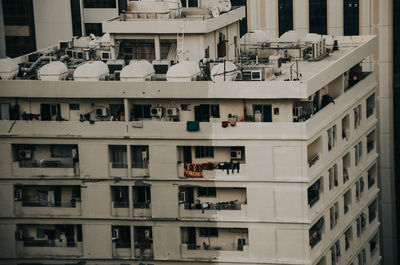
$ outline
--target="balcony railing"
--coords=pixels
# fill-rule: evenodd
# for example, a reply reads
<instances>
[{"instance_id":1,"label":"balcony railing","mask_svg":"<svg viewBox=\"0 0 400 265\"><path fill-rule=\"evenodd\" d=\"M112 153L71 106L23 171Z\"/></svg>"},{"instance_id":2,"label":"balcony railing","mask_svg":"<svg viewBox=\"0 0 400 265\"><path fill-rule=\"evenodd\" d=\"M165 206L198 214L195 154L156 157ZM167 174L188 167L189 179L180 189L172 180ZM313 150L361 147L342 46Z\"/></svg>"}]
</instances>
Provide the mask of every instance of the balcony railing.
<instances>
[{"instance_id":1,"label":"balcony railing","mask_svg":"<svg viewBox=\"0 0 400 265\"><path fill-rule=\"evenodd\" d=\"M204 210L202 211L209 210L215 210L219 211L224 210L241 210L241 204L239 204L234 201L230 201L230 202L209 203L196 203L198 204L186 203L184 205L184 209L187 210Z\"/></svg>"},{"instance_id":2,"label":"balcony railing","mask_svg":"<svg viewBox=\"0 0 400 265\"><path fill-rule=\"evenodd\" d=\"M23 258L31 257L35 258L38 257L61 256L70 256L79 257L83 255L83 247L82 242L78 241L57 242L56 240L41 240L43 241L35 240L26 240L22 241L16 241L16 256Z\"/></svg>"},{"instance_id":3,"label":"balcony railing","mask_svg":"<svg viewBox=\"0 0 400 265\"><path fill-rule=\"evenodd\" d=\"M201 163L203 164L195 163L178 163L178 178L192 178L194 179L199 178L207 178L224 177L241 175L245 175L246 165L239 162L210 162L206 163Z\"/></svg>"},{"instance_id":4,"label":"balcony railing","mask_svg":"<svg viewBox=\"0 0 400 265\"><path fill-rule=\"evenodd\" d=\"M186 244L188 250L207 250L226 251L243 251L245 245L238 245L235 243L230 244L226 244L210 245L203 242L203 244Z\"/></svg>"},{"instance_id":5,"label":"balcony railing","mask_svg":"<svg viewBox=\"0 0 400 265\"><path fill-rule=\"evenodd\" d=\"M112 207L115 208L129 208L129 202L112 202Z\"/></svg>"},{"instance_id":6,"label":"balcony railing","mask_svg":"<svg viewBox=\"0 0 400 265\"><path fill-rule=\"evenodd\" d=\"M43 201L21 201L22 203L22 207L56 207L71 208L75 208L76 206L77 201L72 201L75 199L72 199L71 202L63 202L57 201L53 202Z\"/></svg>"},{"instance_id":7,"label":"balcony railing","mask_svg":"<svg viewBox=\"0 0 400 265\"><path fill-rule=\"evenodd\" d=\"M128 168L128 166L126 162L110 162L112 168L120 169L122 168L126 169L124 168Z\"/></svg>"},{"instance_id":8,"label":"balcony railing","mask_svg":"<svg viewBox=\"0 0 400 265\"><path fill-rule=\"evenodd\" d=\"M140 203L134 202L133 205L134 208L137 209L149 209L150 207L150 203Z\"/></svg>"},{"instance_id":9,"label":"balcony railing","mask_svg":"<svg viewBox=\"0 0 400 265\"><path fill-rule=\"evenodd\" d=\"M57 243L53 240L34 240L30 241L23 241L23 246L26 247L77 247L77 242L73 241L67 241L65 245L55 244Z\"/></svg>"},{"instance_id":10,"label":"balcony railing","mask_svg":"<svg viewBox=\"0 0 400 265\"><path fill-rule=\"evenodd\" d=\"M24 168L73 168L74 166L73 162L58 161L52 160L43 160L39 161L35 160L28 160L24 161L19 161L19 167Z\"/></svg>"}]
</instances>

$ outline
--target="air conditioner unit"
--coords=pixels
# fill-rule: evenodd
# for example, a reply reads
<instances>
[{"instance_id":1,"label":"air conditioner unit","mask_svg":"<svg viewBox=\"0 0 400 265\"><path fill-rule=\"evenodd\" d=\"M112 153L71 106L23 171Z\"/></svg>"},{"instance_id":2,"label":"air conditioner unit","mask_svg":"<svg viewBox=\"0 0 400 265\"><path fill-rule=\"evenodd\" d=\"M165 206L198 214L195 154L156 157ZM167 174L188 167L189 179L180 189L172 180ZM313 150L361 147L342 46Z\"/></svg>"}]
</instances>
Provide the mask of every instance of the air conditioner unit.
<instances>
[{"instance_id":1,"label":"air conditioner unit","mask_svg":"<svg viewBox=\"0 0 400 265\"><path fill-rule=\"evenodd\" d=\"M231 153L231 159L235 159L239 160L242 159L242 151L240 150L232 150Z\"/></svg>"},{"instance_id":2,"label":"air conditioner unit","mask_svg":"<svg viewBox=\"0 0 400 265\"><path fill-rule=\"evenodd\" d=\"M179 194L179 202L181 203L185 203L186 201L186 191L181 191Z\"/></svg>"},{"instance_id":3,"label":"air conditioner unit","mask_svg":"<svg viewBox=\"0 0 400 265\"><path fill-rule=\"evenodd\" d=\"M142 151L142 158L143 162L145 160L147 160L147 152L146 151Z\"/></svg>"},{"instance_id":4,"label":"air conditioner unit","mask_svg":"<svg viewBox=\"0 0 400 265\"><path fill-rule=\"evenodd\" d=\"M302 116L302 107L295 107L293 110L293 118L298 118Z\"/></svg>"},{"instance_id":5,"label":"air conditioner unit","mask_svg":"<svg viewBox=\"0 0 400 265\"><path fill-rule=\"evenodd\" d=\"M107 60L111 59L111 52L101 52L101 60Z\"/></svg>"},{"instance_id":6,"label":"air conditioner unit","mask_svg":"<svg viewBox=\"0 0 400 265\"><path fill-rule=\"evenodd\" d=\"M120 77L121 71L114 71L114 80L116 81L120 81Z\"/></svg>"},{"instance_id":7,"label":"air conditioner unit","mask_svg":"<svg viewBox=\"0 0 400 265\"><path fill-rule=\"evenodd\" d=\"M31 159L32 157L32 151L30 150L19 150L18 153L18 158L21 159Z\"/></svg>"},{"instance_id":8,"label":"air conditioner unit","mask_svg":"<svg viewBox=\"0 0 400 265\"><path fill-rule=\"evenodd\" d=\"M251 70L251 80L254 81L262 81L262 70L260 69L256 70Z\"/></svg>"},{"instance_id":9,"label":"air conditioner unit","mask_svg":"<svg viewBox=\"0 0 400 265\"><path fill-rule=\"evenodd\" d=\"M176 108L167 108L166 113L168 117L174 117L178 115L178 111L180 111Z\"/></svg>"},{"instance_id":10,"label":"air conditioner unit","mask_svg":"<svg viewBox=\"0 0 400 265\"><path fill-rule=\"evenodd\" d=\"M72 44L72 42L70 41L59 41L58 48L59 49L66 49L71 48Z\"/></svg>"},{"instance_id":11,"label":"air conditioner unit","mask_svg":"<svg viewBox=\"0 0 400 265\"><path fill-rule=\"evenodd\" d=\"M76 59L84 59L84 52L82 51L74 51L73 53L73 57Z\"/></svg>"},{"instance_id":12,"label":"air conditioner unit","mask_svg":"<svg viewBox=\"0 0 400 265\"><path fill-rule=\"evenodd\" d=\"M150 113L152 117L160 118L161 119L163 115L163 108L161 107L157 107L155 108L151 108Z\"/></svg>"},{"instance_id":13,"label":"air conditioner unit","mask_svg":"<svg viewBox=\"0 0 400 265\"><path fill-rule=\"evenodd\" d=\"M96 108L95 111L96 116L99 117L103 118L104 117L108 117L108 108L104 107L98 107L100 108Z\"/></svg>"},{"instance_id":14,"label":"air conditioner unit","mask_svg":"<svg viewBox=\"0 0 400 265\"><path fill-rule=\"evenodd\" d=\"M112 236L113 238L112 239L114 240L119 238L120 237L119 233L120 233L119 229L115 228L112 230Z\"/></svg>"}]
</instances>

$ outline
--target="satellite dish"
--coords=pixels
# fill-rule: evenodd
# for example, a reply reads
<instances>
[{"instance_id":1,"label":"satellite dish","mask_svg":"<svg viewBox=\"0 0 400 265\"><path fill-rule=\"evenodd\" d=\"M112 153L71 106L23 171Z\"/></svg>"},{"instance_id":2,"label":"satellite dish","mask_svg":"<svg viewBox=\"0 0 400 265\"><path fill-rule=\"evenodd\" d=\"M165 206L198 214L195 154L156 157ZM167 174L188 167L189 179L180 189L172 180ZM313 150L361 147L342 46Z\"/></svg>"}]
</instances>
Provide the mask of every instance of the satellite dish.
<instances>
[{"instance_id":1,"label":"satellite dish","mask_svg":"<svg viewBox=\"0 0 400 265\"><path fill-rule=\"evenodd\" d=\"M214 17L219 17L220 13L220 11L218 7L217 6L213 6L215 7L212 7L211 12L213 17L216 18Z\"/></svg>"}]
</instances>

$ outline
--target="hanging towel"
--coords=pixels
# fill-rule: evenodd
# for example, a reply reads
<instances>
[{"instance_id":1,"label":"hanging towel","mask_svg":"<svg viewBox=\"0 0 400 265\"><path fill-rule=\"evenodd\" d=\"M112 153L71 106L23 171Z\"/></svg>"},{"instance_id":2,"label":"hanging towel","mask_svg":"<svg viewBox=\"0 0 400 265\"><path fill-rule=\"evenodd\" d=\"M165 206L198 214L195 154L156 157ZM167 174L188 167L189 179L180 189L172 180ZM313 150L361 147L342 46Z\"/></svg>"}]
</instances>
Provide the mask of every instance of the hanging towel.
<instances>
[{"instance_id":1,"label":"hanging towel","mask_svg":"<svg viewBox=\"0 0 400 265\"><path fill-rule=\"evenodd\" d=\"M49 204L49 205L54 206L55 202L55 199L54 192L55 191L51 190L49 191L48 192L47 196L47 200Z\"/></svg>"},{"instance_id":2,"label":"hanging towel","mask_svg":"<svg viewBox=\"0 0 400 265\"><path fill-rule=\"evenodd\" d=\"M200 129L199 122L197 121L187 121L187 131L199 131Z\"/></svg>"}]
</instances>

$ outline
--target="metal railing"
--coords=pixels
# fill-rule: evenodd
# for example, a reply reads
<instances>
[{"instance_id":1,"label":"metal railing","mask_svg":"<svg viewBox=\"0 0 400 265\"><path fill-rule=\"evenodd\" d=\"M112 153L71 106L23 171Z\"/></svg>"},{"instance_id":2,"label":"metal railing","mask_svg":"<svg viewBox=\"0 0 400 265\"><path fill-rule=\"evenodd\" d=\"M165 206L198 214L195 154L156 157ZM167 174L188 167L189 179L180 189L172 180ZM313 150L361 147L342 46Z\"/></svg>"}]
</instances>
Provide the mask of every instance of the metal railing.
<instances>
[{"instance_id":1,"label":"metal railing","mask_svg":"<svg viewBox=\"0 0 400 265\"><path fill-rule=\"evenodd\" d=\"M131 242L115 241L115 248L131 248Z\"/></svg>"},{"instance_id":2,"label":"metal railing","mask_svg":"<svg viewBox=\"0 0 400 265\"><path fill-rule=\"evenodd\" d=\"M150 207L151 203L138 203L134 202L133 204L133 208L138 209L150 209Z\"/></svg>"},{"instance_id":3,"label":"metal railing","mask_svg":"<svg viewBox=\"0 0 400 265\"><path fill-rule=\"evenodd\" d=\"M212 245L204 242L201 244L186 244L187 246L187 250L200 250L219 251L243 251L243 249L245 245L239 245L235 243L230 244L226 244Z\"/></svg>"},{"instance_id":4,"label":"metal railing","mask_svg":"<svg viewBox=\"0 0 400 265\"><path fill-rule=\"evenodd\" d=\"M55 240L23 240L23 246L26 247L78 247L77 242L73 241L68 241L67 239L66 245L59 245L55 243Z\"/></svg>"},{"instance_id":5,"label":"metal railing","mask_svg":"<svg viewBox=\"0 0 400 265\"><path fill-rule=\"evenodd\" d=\"M129 208L129 202L112 202L113 206L113 208Z\"/></svg>"},{"instance_id":6,"label":"metal railing","mask_svg":"<svg viewBox=\"0 0 400 265\"><path fill-rule=\"evenodd\" d=\"M238 204L234 202L220 202L218 203L199 203L195 204L191 203L185 203L184 205L184 209L187 210L218 210L216 211L225 210L241 210L241 204Z\"/></svg>"},{"instance_id":7,"label":"metal railing","mask_svg":"<svg viewBox=\"0 0 400 265\"><path fill-rule=\"evenodd\" d=\"M40 201L21 201L23 207L50 207L71 208L75 208L76 206L77 201L66 202L54 201L56 202Z\"/></svg>"},{"instance_id":8,"label":"metal railing","mask_svg":"<svg viewBox=\"0 0 400 265\"><path fill-rule=\"evenodd\" d=\"M111 163L111 167L114 168L128 168L128 166L126 162L109 162Z\"/></svg>"},{"instance_id":9,"label":"metal railing","mask_svg":"<svg viewBox=\"0 0 400 265\"><path fill-rule=\"evenodd\" d=\"M24 168L72 168L75 166L74 165L71 159L71 161L61 161L43 160L39 161L35 160L26 160L22 161L19 161L19 167Z\"/></svg>"}]
</instances>

